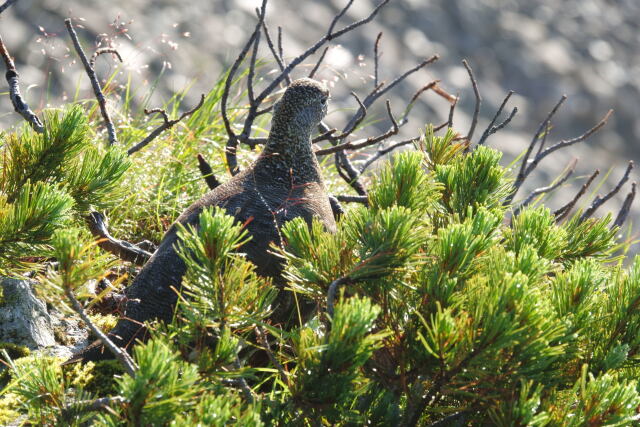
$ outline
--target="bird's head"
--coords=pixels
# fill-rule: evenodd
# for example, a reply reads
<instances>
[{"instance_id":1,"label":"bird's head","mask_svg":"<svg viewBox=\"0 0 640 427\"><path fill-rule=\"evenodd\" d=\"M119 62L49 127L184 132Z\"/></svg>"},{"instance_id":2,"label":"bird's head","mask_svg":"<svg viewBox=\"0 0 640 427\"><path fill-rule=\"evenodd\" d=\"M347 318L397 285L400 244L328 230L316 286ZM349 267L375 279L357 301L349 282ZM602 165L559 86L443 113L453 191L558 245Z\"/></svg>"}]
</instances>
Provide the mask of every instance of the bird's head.
<instances>
[{"instance_id":1,"label":"bird's head","mask_svg":"<svg viewBox=\"0 0 640 427\"><path fill-rule=\"evenodd\" d=\"M300 131L304 133L310 133L313 128L318 125L327 113L327 104L329 96L329 92L325 85L315 80L308 78L302 78L292 82L285 92L281 99L274 105L273 125L279 127L287 128L291 131Z\"/></svg>"}]
</instances>

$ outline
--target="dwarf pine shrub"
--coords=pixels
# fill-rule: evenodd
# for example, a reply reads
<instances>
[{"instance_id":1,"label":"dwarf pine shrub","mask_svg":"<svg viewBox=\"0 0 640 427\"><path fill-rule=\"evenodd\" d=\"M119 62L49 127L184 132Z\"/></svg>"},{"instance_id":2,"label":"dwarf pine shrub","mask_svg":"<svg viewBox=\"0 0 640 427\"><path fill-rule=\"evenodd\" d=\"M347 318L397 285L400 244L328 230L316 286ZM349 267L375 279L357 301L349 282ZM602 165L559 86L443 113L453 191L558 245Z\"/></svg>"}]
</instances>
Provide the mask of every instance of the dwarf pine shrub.
<instances>
[{"instance_id":1,"label":"dwarf pine shrub","mask_svg":"<svg viewBox=\"0 0 640 427\"><path fill-rule=\"evenodd\" d=\"M283 263L288 292L294 293L293 321L285 327L269 322L277 292L270 281L257 275L254 267L237 249L249 238L244 228L220 208L204 210L196 227L181 227L178 251L187 269L174 319L169 325L150 324L151 340L134 348L135 374L115 370L112 362L60 368L59 360L3 353L10 370L1 378L0 419L17 418L30 425L427 425L440 421L448 425L490 425L575 426L628 425L637 422L640 398L637 381L640 352L640 259L624 261L611 216L582 220L580 211L562 223L542 203L514 211L505 201L511 193L512 173L499 165L501 152L483 146L466 152L451 130L438 137L429 126L415 149L400 153L383 165L371 184L367 206L350 207L340 219L336 234L325 231L320 224L294 220L282 227L283 247L272 247ZM74 292L90 313L94 303L86 284L118 269L123 263L101 252L83 228L83 215L91 208L117 207L111 215L122 215L114 232L133 229L132 235L144 235L145 222L131 207L135 196L123 190L128 182L153 180L153 172L142 158L128 159L116 149L96 148L81 110L49 113L41 136L26 128L2 137L3 162L0 166L0 264L3 274L16 274L39 265L39 294L64 311L65 292ZM182 204L194 197L192 183L170 187L178 203L161 194L152 199L160 223L170 224ZM316 308L311 316L302 316L300 306L312 302ZM140 203L149 201L149 189L140 192Z\"/></svg>"}]
</instances>

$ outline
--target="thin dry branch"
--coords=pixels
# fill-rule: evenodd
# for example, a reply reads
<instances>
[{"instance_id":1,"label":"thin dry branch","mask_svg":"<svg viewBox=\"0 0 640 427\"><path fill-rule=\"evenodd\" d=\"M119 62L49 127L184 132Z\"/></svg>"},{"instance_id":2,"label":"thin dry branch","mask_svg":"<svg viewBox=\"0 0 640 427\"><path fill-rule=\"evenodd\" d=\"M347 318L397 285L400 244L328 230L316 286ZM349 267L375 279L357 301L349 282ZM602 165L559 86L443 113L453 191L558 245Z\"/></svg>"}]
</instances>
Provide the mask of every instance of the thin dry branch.
<instances>
[{"instance_id":1,"label":"thin dry branch","mask_svg":"<svg viewBox=\"0 0 640 427\"><path fill-rule=\"evenodd\" d=\"M566 101L567 97L566 95L562 95L562 96L556 105L552 109L548 114L546 118L541 122L528 147L522 160L521 166L516 180L516 185L518 189L526 177L526 172L530 156L532 151L539 139L542 132L547 129L553 116L554 116L564 102ZM515 196L515 192L513 195Z\"/></svg>"},{"instance_id":2,"label":"thin dry branch","mask_svg":"<svg viewBox=\"0 0 640 427\"><path fill-rule=\"evenodd\" d=\"M374 45L374 86L378 86L379 82L379 59L381 55L380 54L379 47L383 32L380 32L377 36Z\"/></svg>"},{"instance_id":3,"label":"thin dry branch","mask_svg":"<svg viewBox=\"0 0 640 427\"><path fill-rule=\"evenodd\" d=\"M108 231L104 216L100 212L89 212L89 215L85 218L89 229L93 236L98 239L98 246L104 250L115 255L121 259L135 264L141 266L153 255L151 253L131 243L112 237Z\"/></svg>"},{"instance_id":4,"label":"thin dry branch","mask_svg":"<svg viewBox=\"0 0 640 427\"><path fill-rule=\"evenodd\" d=\"M335 196L329 195L329 199L332 210L333 215L335 220L338 221L345 212L344 208L342 206L338 200Z\"/></svg>"},{"instance_id":5,"label":"thin dry branch","mask_svg":"<svg viewBox=\"0 0 640 427\"><path fill-rule=\"evenodd\" d=\"M318 156L330 154L341 151L361 149L375 144L397 134L399 130L399 126L392 114L389 100L386 101L387 112L392 123L391 128L386 132L378 136L344 143L324 149L318 150L314 153Z\"/></svg>"},{"instance_id":6,"label":"thin dry branch","mask_svg":"<svg viewBox=\"0 0 640 427\"><path fill-rule=\"evenodd\" d=\"M467 141L471 141L477 124L481 104L482 100L479 90L478 85L472 70L466 59L465 58L462 62L467 71L468 74L471 81L475 97L475 103L474 112L472 118L472 122L469 130L466 137Z\"/></svg>"},{"instance_id":7,"label":"thin dry branch","mask_svg":"<svg viewBox=\"0 0 640 427\"><path fill-rule=\"evenodd\" d=\"M127 352L119 347L109 339L107 335L94 325L90 318L86 314L83 308L69 287L65 287L65 293L70 302L73 309L81 318L93 333L99 338L103 345L111 351L114 356L122 365L124 369L131 377L135 377L136 371L138 369L131 357Z\"/></svg>"},{"instance_id":8,"label":"thin dry branch","mask_svg":"<svg viewBox=\"0 0 640 427\"><path fill-rule=\"evenodd\" d=\"M284 71L285 65L283 59L279 54L275 46L271 37L267 25L263 20L262 24L263 30L268 46L278 65L280 71ZM287 76L287 83L290 84L291 80L289 76Z\"/></svg>"},{"instance_id":9,"label":"thin dry branch","mask_svg":"<svg viewBox=\"0 0 640 427\"><path fill-rule=\"evenodd\" d=\"M230 89L237 71L257 37L265 17L267 0L263 0L259 17L258 22L251 36L232 65L228 73L225 82L225 86L221 98L221 113L224 125L228 136L228 140L226 146L226 155L227 165L231 174L234 175L238 172L236 152L239 140L231 125L227 111L227 106Z\"/></svg>"},{"instance_id":10,"label":"thin dry branch","mask_svg":"<svg viewBox=\"0 0 640 427\"><path fill-rule=\"evenodd\" d=\"M518 111L517 107L514 108L509 116L501 123L495 126L494 126L497 120L500 116L504 108L511 97L515 93L512 89L506 96L491 121L483 133L477 145L483 145L488 137L493 134L505 127L512 119Z\"/></svg>"},{"instance_id":11,"label":"thin dry branch","mask_svg":"<svg viewBox=\"0 0 640 427\"><path fill-rule=\"evenodd\" d=\"M256 34L254 39L252 52L251 57L249 63L249 69L247 77L247 96L250 103L253 103L255 99L254 94L254 82L255 70L257 59L258 50L260 42L261 36L261 32L257 29ZM258 22L261 22L264 26L264 21L263 16L260 9L256 9L256 13L258 18Z\"/></svg>"},{"instance_id":12,"label":"thin dry branch","mask_svg":"<svg viewBox=\"0 0 640 427\"><path fill-rule=\"evenodd\" d=\"M323 61L329 49L329 47L325 47L325 48L314 66L308 75L309 78L314 78L315 75ZM287 76L288 82L291 79Z\"/></svg>"},{"instance_id":13,"label":"thin dry branch","mask_svg":"<svg viewBox=\"0 0 640 427\"><path fill-rule=\"evenodd\" d=\"M18 1L19 0L6 0L5 3L0 6L0 13L4 12L4 10L5 10Z\"/></svg>"},{"instance_id":14,"label":"thin dry branch","mask_svg":"<svg viewBox=\"0 0 640 427\"><path fill-rule=\"evenodd\" d=\"M635 198L636 192L636 184L634 181L631 185L631 191L627 195L619 212L614 222L613 227L622 227L627 218L630 211L631 206Z\"/></svg>"},{"instance_id":15,"label":"thin dry branch","mask_svg":"<svg viewBox=\"0 0 640 427\"><path fill-rule=\"evenodd\" d=\"M399 122L399 125L402 126L408 122L408 116L413 108L419 96L423 93L433 88L438 84L440 80L435 80L423 86L417 91L415 93L407 105Z\"/></svg>"},{"instance_id":16,"label":"thin dry branch","mask_svg":"<svg viewBox=\"0 0 640 427\"><path fill-rule=\"evenodd\" d=\"M89 63L92 69L95 67L95 63L98 57L103 54L109 53L115 56L121 63L123 62L122 58L120 54L115 48L105 47L103 48L97 49L92 56L89 61Z\"/></svg>"},{"instance_id":17,"label":"thin dry branch","mask_svg":"<svg viewBox=\"0 0 640 427\"><path fill-rule=\"evenodd\" d=\"M256 96L254 102L250 103L248 111L240 137L234 132L227 114L227 105L230 89L236 72L240 64L244 59L262 25L265 13L266 0L263 0L261 11L259 15L259 21L251 37L232 66L227 77L221 101L221 109L225 126L228 136L226 151L227 164L231 173L236 174L239 170L237 166L237 147L239 142L252 142L250 135L253 123L261 105L264 101L299 64L322 47L329 41L337 38L350 31L371 21L383 6L391 0L384 0L379 3L368 16L338 30L334 31L338 21L344 14L350 5L342 9L333 19L326 34L304 52L292 60L279 75L274 78L260 94Z\"/></svg>"},{"instance_id":18,"label":"thin dry branch","mask_svg":"<svg viewBox=\"0 0 640 427\"><path fill-rule=\"evenodd\" d=\"M107 110L106 101L96 74L85 53L80 43L76 32L70 19L65 19L65 24L73 43L74 47L84 66L86 72L89 78L103 118L104 119L108 134L109 144L112 145L118 143L115 128Z\"/></svg>"},{"instance_id":19,"label":"thin dry branch","mask_svg":"<svg viewBox=\"0 0 640 427\"><path fill-rule=\"evenodd\" d=\"M148 115L155 113L160 113L163 119L163 123L155 129L149 133L150 134L140 142L127 150L127 154L131 155L143 148L151 142L164 131L170 128L195 112L204 104L205 96L203 93L199 102L195 107L190 110L185 112L176 119L172 120L169 119L165 110L156 108L149 110L145 109L144 112Z\"/></svg>"},{"instance_id":20,"label":"thin dry branch","mask_svg":"<svg viewBox=\"0 0 640 427\"><path fill-rule=\"evenodd\" d=\"M581 188L572 199L572 200L554 212L556 222L559 222L567 216L573 208L577 202L586 192L588 188L597 176L598 176L600 172L597 168L588 179L582 186Z\"/></svg>"},{"instance_id":21,"label":"thin dry branch","mask_svg":"<svg viewBox=\"0 0 640 427\"><path fill-rule=\"evenodd\" d=\"M263 348L266 352L270 360L273 365L278 371L283 382L284 383L290 386L289 377L283 367L273 353L264 329L260 326L256 326L254 330L259 341Z\"/></svg>"},{"instance_id":22,"label":"thin dry branch","mask_svg":"<svg viewBox=\"0 0 640 427\"><path fill-rule=\"evenodd\" d=\"M281 26L278 26L278 36L277 40L278 46L278 51L279 55L283 62L283 64L287 65L286 64L283 51L283 47L282 36L283 32Z\"/></svg>"},{"instance_id":23,"label":"thin dry branch","mask_svg":"<svg viewBox=\"0 0 640 427\"><path fill-rule=\"evenodd\" d=\"M215 176L212 169L210 165L199 152L197 155L198 165L200 171L209 189L213 190L221 184Z\"/></svg>"},{"instance_id":24,"label":"thin dry branch","mask_svg":"<svg viewBox=\"0 0 640 427\"><path fill-rule=\"evenodd\" d=\"M565 183L574 172L577 163L577 159L573 159L567 166L565 170L561 176L555 180L555 182L548 186L538 188L532 191L527 197L518 207L514 213L515 217L521 210L532 202L534 198L542 194L548 193L553 191Z\"/></svg>"},{"instance_id":25,"label":"thin dry branch","mask_svg":"<svg viewBox=\"0 0 640 427\"><path fill-rule=\"evenodd\" d=\"M368 205L368 197L366 196L361 196L341 195L334 196L338 201L348 203L359 203L361 204Z\"/></svg>"},{"instance_id":26,"label":"thin dry branch","mask_svg":"<svg viewBox=\"0 0 640 427\"><path fill-rule=\"evenodd\" d=\"M593 215L598 208L610 199L619 192L624 183L629 179L629 176L634 166L634 162L630 161L622 177L619 181L617 185L608 193L603 196L604 197L597 196L589 207L585 211L579 220L583 221L587 219Z\"/></svg>"},{"instance_id":27,"label":"thin dry branch","mask_svg":"<svg viewBox=\"0 0 640 427\"><path fill-rule=\"evenodd\" d=\"M392 144L387 147L379 149L375 154L371 156L364 162L360 168L360 174L364 173L366 169L382 157L400 147L414 143L418 141L421 138L419 137L412 138L396 142Z\"/></svg>"},{"instance_id":28,"label":"thin dry branch","mask_svg":"<svg viewBox=\"0 0 640 427\"><path fill-rule=\"evenodd\" d=\"M15 111L23 117L36 132L40 133L44 132L44 128L40 120L24 101L21 95L19 87L19 75L12 59L7 50L0 35L0 54L4 61L7 70L6 73L6 79L9 86L9 96ZM6 8L10 6L9 1L2 6Z\"/></svg>"}]
</instances>

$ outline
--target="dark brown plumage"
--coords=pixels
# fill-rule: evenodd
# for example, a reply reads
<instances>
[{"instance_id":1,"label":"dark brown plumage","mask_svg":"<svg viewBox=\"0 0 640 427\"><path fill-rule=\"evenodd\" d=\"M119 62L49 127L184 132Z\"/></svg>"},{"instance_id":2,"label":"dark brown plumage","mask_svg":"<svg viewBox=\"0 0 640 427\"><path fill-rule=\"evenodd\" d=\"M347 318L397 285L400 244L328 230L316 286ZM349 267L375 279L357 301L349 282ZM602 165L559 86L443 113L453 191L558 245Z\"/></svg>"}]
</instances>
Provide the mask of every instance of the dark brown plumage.
<instances>
[{"instance_id":1,"label":"dark brown plumage","mask_svg":"<svg viewBox=\"0 0 640 427\"><path fill-rule=\"evenodd\" d=\"M325 115L328 92L325 86L311 79L298 79L290 85L279 102L275 105L270 134L265 148L252 167L241 172L225 183L214 189L188 208L175 222L197 226L198 218L204 207L220 206L246 226L252 238L242 249L256 266L258 274L273 278L276 285L282 288L284 284L281 276L282 266L278 258L267 251L271 243L281 244L280 228L284 223L297 217L303 217L309 224L314 217L319 219L329 231L334 231L336 227L330 203L323 184L318 163L311 146L311 134ZM179 289L186 267L175 251L177 237L175 223L167 232L157 250L126 292L127 301L123 316L108 336L118 345L128 349L137 338L144 338L145 329L141 323L155 319L171 321L177 297L174 289ZM113 357L98 341L72 358L68 362L106 359Z\"/></svg>"}]
</instances>

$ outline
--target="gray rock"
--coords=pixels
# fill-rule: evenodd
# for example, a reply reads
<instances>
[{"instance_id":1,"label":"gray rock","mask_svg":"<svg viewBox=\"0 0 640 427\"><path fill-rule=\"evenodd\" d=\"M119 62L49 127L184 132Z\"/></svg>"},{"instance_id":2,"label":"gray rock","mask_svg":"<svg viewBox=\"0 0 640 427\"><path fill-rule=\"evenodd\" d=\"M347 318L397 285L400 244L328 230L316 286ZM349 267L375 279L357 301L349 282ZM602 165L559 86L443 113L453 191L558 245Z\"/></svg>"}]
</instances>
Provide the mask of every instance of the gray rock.
<instances>
[{"instance_id":1,"label":"gray rock","mask_svg":"<svg viewBox=\"0 0 640 427\"><path fill-rule=\"evenodd\" d=\"M46 304L35 297L29 281L6 278L0 278L0 286L3 292L0 304L0 341L25 346L33 350L37 350L46 347L55 346L55 342L51 319L47 311Z\"/></svg>"}]
</instances>

